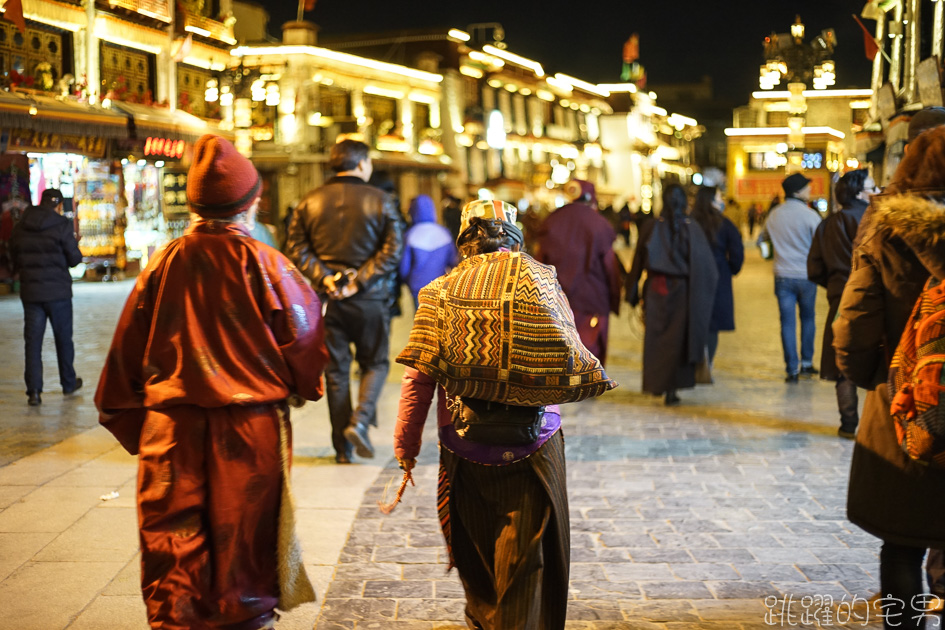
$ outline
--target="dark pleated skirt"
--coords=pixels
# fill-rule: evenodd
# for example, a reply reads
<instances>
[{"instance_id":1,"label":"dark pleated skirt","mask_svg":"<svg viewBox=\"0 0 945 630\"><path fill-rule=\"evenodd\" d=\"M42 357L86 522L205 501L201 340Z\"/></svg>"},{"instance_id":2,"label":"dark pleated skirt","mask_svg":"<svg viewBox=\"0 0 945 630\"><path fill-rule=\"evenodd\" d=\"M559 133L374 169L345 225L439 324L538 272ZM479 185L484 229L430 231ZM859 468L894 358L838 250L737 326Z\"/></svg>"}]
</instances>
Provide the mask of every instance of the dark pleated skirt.
<instances>
[{"instance_id":1,"label":"dark pleated skirt","mask_svg":"<svg viewBox=\"0 0 945 630\"><path fill-rule=\"evenodd\" d=\"M565 627L569 577L570 547L569 521L563 436L559 430L537 451L526 459L505 466L485 466L465 460L441 447L441 470L438 503L441 523L453 566L458 570L467 598L467 622L471 628L486 630L560 630Z\"/></svg>"}]
</instances>

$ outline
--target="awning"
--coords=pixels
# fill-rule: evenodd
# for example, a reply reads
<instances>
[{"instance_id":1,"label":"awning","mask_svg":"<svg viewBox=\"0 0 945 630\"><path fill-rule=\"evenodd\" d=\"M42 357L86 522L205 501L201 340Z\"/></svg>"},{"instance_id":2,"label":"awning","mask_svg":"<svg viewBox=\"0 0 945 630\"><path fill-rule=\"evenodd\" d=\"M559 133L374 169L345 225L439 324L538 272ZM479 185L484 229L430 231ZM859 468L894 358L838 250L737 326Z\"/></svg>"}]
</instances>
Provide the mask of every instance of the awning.
<instances>
[{"instance_id":1,"label":"awning","mask_svg":"<svg viewBox=\"0 0 945 630\"><path fill-rule=\"evenodd\" d=\"M158 136L164 138L176 140L195 141L204 134L211 133L222 135L232 139L232 134L220 131L217 125L211 124L203 119L179 110L172 110L119 101L111 101L111 108L124 112L133 118L131 139L142 140L149 136Z\"/></svg>"},{"instance_id":2,"label":"awning","mask_svg":"<svg viewBox=\"0 0 945 630\"><path fill-rule=\"evenodd\" d=\"M30 95L0 91L0 127L8 129L23 129L44 133L90 136L109 139L123 139L128 137L128 117L120 113L111 111L95 105L91 105L70 100L61 100L50 96Z\"/></svg>"}]
</instances>

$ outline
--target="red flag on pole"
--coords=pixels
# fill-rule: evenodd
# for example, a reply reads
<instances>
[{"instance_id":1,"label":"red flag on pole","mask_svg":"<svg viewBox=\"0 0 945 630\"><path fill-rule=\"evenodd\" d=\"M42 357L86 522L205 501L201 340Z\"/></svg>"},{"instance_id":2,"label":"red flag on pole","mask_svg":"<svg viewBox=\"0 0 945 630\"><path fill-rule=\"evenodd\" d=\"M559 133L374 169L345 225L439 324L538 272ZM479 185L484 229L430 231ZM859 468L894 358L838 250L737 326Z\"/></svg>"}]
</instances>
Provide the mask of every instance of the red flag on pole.
<instances>
[{"instance_id":1,"label":"red flag on pole","mask_svg":"<svg viewBox=\"0 0 945 630\"><path fill-rule=\"evenodd\" d=\"M4 12L3 17L7 20L15 24L20 33L25 35L26 25L23 11L22 0L6 0L4 7Z\"/></svg>"},{"instance_id":2,"label":"red flag on pole","mask_svg":"<svg viewBox=\"0 0 945 630\"><path fill-rule=\"evenodd\" d=\"M306 12L314 10L315 4L316 4L316 0L304 0L304 8Z\"/></svg>"},{"instance_id":3,"label":"red flag on pole","mask_svg":"<svg viewBox=\"0 0 945 630\"><path fill-rule=\"evenodd\" d=\"M864 37L864 42L865 54L868 60L873 61L879 51L879 47L873 35L856 15L853 15L853 17L863 31Z\"/></svg>"}]
</instances>

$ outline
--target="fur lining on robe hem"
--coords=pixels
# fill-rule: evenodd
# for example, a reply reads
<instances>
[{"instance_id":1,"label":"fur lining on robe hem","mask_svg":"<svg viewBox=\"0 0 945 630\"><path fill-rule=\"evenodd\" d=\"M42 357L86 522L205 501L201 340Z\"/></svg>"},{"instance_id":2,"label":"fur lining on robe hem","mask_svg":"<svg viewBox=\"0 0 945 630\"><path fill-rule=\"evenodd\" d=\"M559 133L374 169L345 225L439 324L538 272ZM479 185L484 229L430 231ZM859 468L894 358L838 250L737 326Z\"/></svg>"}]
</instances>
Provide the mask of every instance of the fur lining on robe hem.
<instances>
[{"instance_id":1,"label":"fur lining on robe hem","mask_svg":"<svg viewBox=\"0 0 945 630\"><path fill-rule=\"evenodd\" d=\"M308 577L303 563L301 546L295 531L295 503L290 484L290 451L287 424L289 420L285 413L280 411L280 445L283 479L279 514L277 551L278 557L279 597L278 608L286 612L302 604L316 601L316 594Z\"/></svg>"}]
</instances>

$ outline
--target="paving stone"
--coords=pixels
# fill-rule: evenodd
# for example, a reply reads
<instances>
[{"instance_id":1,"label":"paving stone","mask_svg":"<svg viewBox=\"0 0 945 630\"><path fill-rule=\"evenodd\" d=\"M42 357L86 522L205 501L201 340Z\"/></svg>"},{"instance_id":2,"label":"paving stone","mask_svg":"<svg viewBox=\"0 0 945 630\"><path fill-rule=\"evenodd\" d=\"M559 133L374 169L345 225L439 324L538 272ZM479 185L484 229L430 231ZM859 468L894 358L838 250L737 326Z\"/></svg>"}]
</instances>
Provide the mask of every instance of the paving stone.
<instances>
[{"instance_id":1,"label":"paving stone","mask_svg":"<svg viewBox=\"0 0 945 630\"><path fill-rule=\"evenodd\" d=\"M700 599L712 597L712 594L703 582L681 581L641 581L639 584L647 599Z\"/></svg>"},{"instance_id":2,"label":"paving stone","mask_svg":"<svg viewBox=\"0 0 945 630\"><path fill-rule=\"evenodd\" d=\"M369 580L364 583L363 598L390 598L394 599L409 598L431 598L433 595L433 582L429 581L425 582L421 581L405 581L401 580L393 581L381 581Z\"/></svg>"},{"instance_id":3,"label":"paving stone","mask_svg":"<svg viewBox=\"0 0 945 630\"><path fill-rule=\"evenodd\" d=\"M746 549L730 548L732 549L710 548L693 548L687 550L697 562L703 562L714 563L718 562L725 563L750 562L755 562L756 558Z\"/></svg>"},{"instance_id":4,"label":"paving stone","mask_svg":"<svg viewBox=\"0 0 945 630\"><path fill-rule=\"evenodd\" d=\"M731 565L725 564L699 563L695 564L685 564L669 565L672 571L680 580L697 580L701 581L714 580L737 580L740 576Z\"/></svg>"},{"instance_id":5,"label":"paving stone","mask_svg":"<svg viewBox=\"0 0 945 630\"><path fill-rule=\"evenodd\" d=\"M371 599L357 598L355 599L326 599L323 605L320 618L329 621L344 621L350 619L359 620L394 619L397 602L392 599Z\"/></svg>"},{"instance_id":6,"label":"paving stone","mask_svg":"<svg viewBox=\"0 0 945 630\"><path fill-rule=\"evenodd\" d=\"M762 598L775 593L775 589L770 582L764 581L710 581L706 583L718 599L731 599Z\"/></svg>"},{"instance_id":7,"label":"paving stone","mask_svg":"<svg viewBox=\"0 0 945 630\"><path fill-rule=\"evenodd\" d=\"M400 599L397 609L397 620L431 620L463 622L464 617L465 599Z\"/></svg>"},{"instance_id":8,"label":"paving stone","mask_svg":"<svg viewBox=\"0 0 945 630\"><path fill-rule=\"evenodd\" d=\"M798 568L809 580L817 582L829 581L852 580L861 580L869 577L869 574L861 566L852 564L818 564L814 565L806 564L797 564Z\"/></svg>"},{"instance_id":9,"label":"paving stone","mask_svg":"<svg viewBox=\"0 0 945 630\"><path fill-rule=\"evenodd\" d=\"M603 566L603 571L607 580L614 582L653 580L670 580L674 579L673 573L669 566L665 564L643 563L626 563L624 564L608 564Z\"/></svg>"},{"instance_id":10,"label":"paving stone","mask_svg":"<svg viewBox=\"0 0 945 630\"><path fill-rule=\"evenodd\" d=\"M623 620L624 618L619 602L611 600L571 600L568 604L567 615L569 620L608 620L612 621Z\"/></svg>"}]
</instances>

